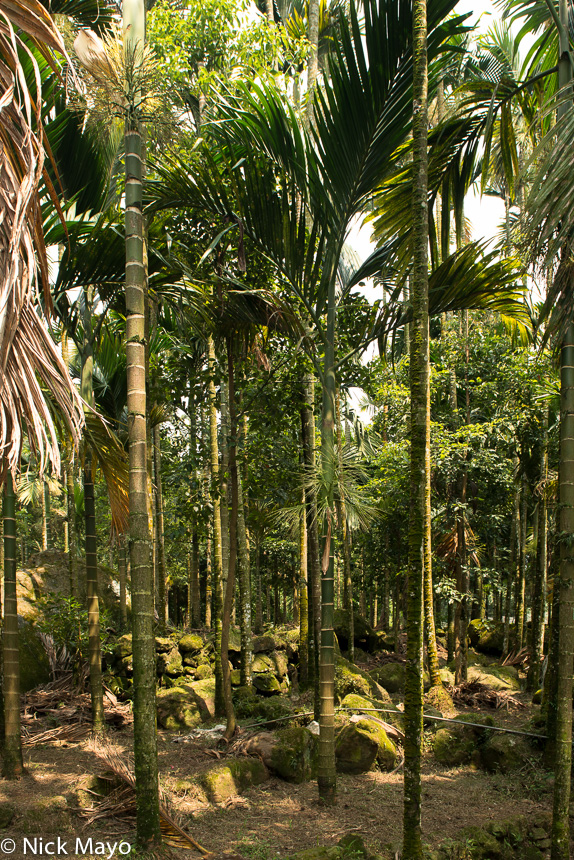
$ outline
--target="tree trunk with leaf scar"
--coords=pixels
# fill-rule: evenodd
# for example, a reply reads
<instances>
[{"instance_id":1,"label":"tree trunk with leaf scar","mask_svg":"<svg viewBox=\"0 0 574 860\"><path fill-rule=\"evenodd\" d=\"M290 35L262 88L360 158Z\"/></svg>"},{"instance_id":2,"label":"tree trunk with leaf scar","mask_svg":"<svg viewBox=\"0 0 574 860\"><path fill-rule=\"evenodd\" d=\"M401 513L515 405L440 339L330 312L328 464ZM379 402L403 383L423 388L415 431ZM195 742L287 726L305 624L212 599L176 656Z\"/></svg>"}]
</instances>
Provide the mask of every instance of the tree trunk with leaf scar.
<instances>
[{"instance_id":1,"label":"tree trunk with leaf scar","mask_svg":"<svg viewBox=\"0 0 574 860\"><path fill-rule=\"evenodd\" d=\"M237 438L237 430L233 346L232 340L228 337L227 341L229 428L230 432L229 443L229 471L231 490L231 508L229 520L229 563L227 581L224 598L221 654L225 711L227 722L225 736L228 740L235 734L236 724L231 692L231 681L228 654L229 639L234 598L237 557L237 533L239 498L238 493L238 474L236 450Z\"/></svg>"},{"instance_id":2,"label":"tree trunk with leaf scar","mask_svg":"<svg viewBox=\"0 0 574 860\"><path fill-rule=\"evenodd\" d=\"M208 342L209 382L208 386L209 400L209 426L212 516L213 526L213 592L214 596L212 624L215 632L215 716L224 716L225 708L223 691L222 646L223 572L221 512L221 498L219 466L218 436L215 379L216 362L214 341L210 335Z\"/></svg>"},{"instance_id":3,"label":"tree trunk with leaf scar","mask_svg":"<svg viewBox=\"0 0 574 860\"><path fill-rule=\"evenodd\" d=\"M423 680L424 580L426 547L425 526L427 515L426 495L430 480L428 472L430 440L429 435L429 332L428 309L428 224L427 195L428 175L427 152L428 120L428 96L426 0L413 0L413 271L411 295L412 314L410 364L411 412L411 465L407 621L407 652L404 701L405 729L403 859L408 860L422 860L421 807L422 792L421 767L423 724Z\"/></svg>"},{"instance_id":4,"label":"tree trunk with leaf scar","mask_svg":"<svg viewBox=\"0 0 574 860\"><path fill-rule=\"evenodd\" d=\"M319 667L319 650L321 638L321 570L319 554L317 502L312 477L315 472L315 446L314 399L314 379L312 374L306 374L303 384L304 405L301 410L303 455L305 472L305 500L307 524L309 600L310 612L309 638L311 646L309 650L309 676L313 678L315 695L314 702L315 719L319 719L320 711Z\"/></svg>"},{"instance_id":5,"label":"tree trunk with leaf scar","mask_svg":"<svg viewBox=\"0 0 574 860\"><path fill-rule=\"evenodd\" d=\"M20 676L18 620L16 582L16 500L12 476L8 471L4 488L3 520L4 524L4 605L3 642L3 678L4 724L3 774L6 779L19 779L23 772L20 712Z\"/></svg>"}]
</instances>

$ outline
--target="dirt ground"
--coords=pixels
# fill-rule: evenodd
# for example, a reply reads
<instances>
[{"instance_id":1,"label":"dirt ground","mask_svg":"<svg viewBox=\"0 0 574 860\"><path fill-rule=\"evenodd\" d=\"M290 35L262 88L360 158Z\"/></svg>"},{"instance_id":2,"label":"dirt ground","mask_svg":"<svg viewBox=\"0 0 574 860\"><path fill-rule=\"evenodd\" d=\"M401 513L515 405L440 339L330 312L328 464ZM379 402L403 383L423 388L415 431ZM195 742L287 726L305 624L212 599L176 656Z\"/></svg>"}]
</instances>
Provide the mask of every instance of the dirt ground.
<instances>
[{"instance_id":1,"label":"dirt ground","mask_svg":"<svg viewBox=\"0 0 574 860\"><path fill-rule=\"evenodd\" d=\"M221 805L210 804L187 781L219 757L224 762L227 752L205 748L198 742L176 743L170 733L159 733L159 758L161 781L181 822L196 841L213 853L229 851L254 860L279 860L297 851L319 845L332 845L349 832L360 832L371 851L384 852L400 848L402 817L402 772L391 774L372 772L358 776L338 775L338 804L331 808L319 805L316 782L294 785L272 778ZM105 817L90 821L80 815L75 790L90 775L103 773L106 769L90 740L72 744L57 742L24 749L26 773L20 781L12 783L0 779L0 820L4 803L11 803L17 811L10 826L0 832L0 858L40 856L110 856L110 850L96 843L117 842L112 857L125 856L134 840L133 819ZM425 841L433 847L446 838L456 838L463 828L524 815L530 817L551 810L552 779L537 754L518 773L492 775L466 767L447 769L438 766L426 749L423 774L423 827ZM108 740L123 761L129 762L132 746L130 731L110 731ZM531 713L531 705L512 713L494 713L497 722L511 723L516 729L526 725ZM195 852L171 849L171 856L198 858ZM51 846L47 843L60 836L62 843Z\"/></svg>"}]
</instances>

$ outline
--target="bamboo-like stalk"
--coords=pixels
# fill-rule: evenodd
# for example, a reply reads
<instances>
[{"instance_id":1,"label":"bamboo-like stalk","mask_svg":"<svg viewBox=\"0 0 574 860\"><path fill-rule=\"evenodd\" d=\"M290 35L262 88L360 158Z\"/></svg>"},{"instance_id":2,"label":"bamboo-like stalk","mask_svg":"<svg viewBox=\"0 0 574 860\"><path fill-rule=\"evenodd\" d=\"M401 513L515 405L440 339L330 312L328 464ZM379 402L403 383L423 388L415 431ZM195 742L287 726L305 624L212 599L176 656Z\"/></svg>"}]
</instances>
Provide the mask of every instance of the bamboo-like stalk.
<instances>
[{"instance_id":1,"label":"bamboo-like stalk","mask_svg":"<svg viewBox=\"0 0 574 860\"><path fill-rule=\"evenodd\" d=\"M161 473L161 434L159 424L153 428L154 489L156 541L156 572L157 580L159 628L161 632L165 631L168 620L167 577L166 567L162 480Z\"/></svg>"},{"instance_id":2,"label":"bamboo-like stalk","mask_svg":"<svg viewBox=\"0 0 574 860\"><path fill-rule=\"evenodd\" d=\"M23 772L20 713L20 675L18 619L16 583L16 500L11 472L7 472L4 494L3 518L4 524L4 619L2 635L3 645L3 679L4 725L3 775L7 779L19 779Z\"/></svg>"},{"instance_id":3,"label":"bamboo-like stalk","mask_svg":"<svg viewBox=\"0 0 574 860\"><path fill-rule=\"evenodd\" d=\"M303 508L299 517L299 582L300 616L299 623L300 627L299 640L299 682L303 688L307 686L308 682L308 637L309 631L308 620L308 588L307 563L308 559L306 519L304 507L305 503L305 495L303 490L302 497L302 504Z\"/></svg>"},{"instance_id":4,"label":"bamboo-like stalk","mask_svg":"<svg viewBox=\"0 0 574 860\"><path fill-rule=\"evenodd\" d=\"M214 602L212 623L215 631L215 715L220 716L225 713L221 652L222 646L222 615L223 597L222 593L223 573L221 514L221 506L217 420L215 377L215 366L216 362L215 349L213 338L209 335L208 342L208 361L209 381L208 386L209 408L210 470L213 528L213 549L214 553L213 574L213 584Z\"/></svg>"},{"instance_id":5,"label":"bamboo-like stalk","mask_svg":"<svg viewBox=\"0 0 574 860\"><path fill-rule=\"evenodd\" d=\"M354 615L353 586L351 574L351 545L347 519L343 470L343 457L340 398L340 388L337 386L336 397L336 416L337 447L339 471L340 518L341 538L343 553L344 584L345 608L349 633L348 658L353 664L355 659L354 648Z\"/></svg>"},{"instance_id":6,"label":"bamboo-like stalk","mask_svg":"<svg viewBox=\"0 0 574 860\"><path fill-rule=\"evenodd\" d=\"M148 461L146 377L146 281L144 263L144 234L142 212L143 155L139 92L128 92L129 107L125 127L126 344L127 364L127 400L129 457L130 557L132 590L134 751L136 784L136 822L138 844L150 847L161 842L156 729L156 660L153 627L154 603L152 553L152 540L148 510ZM126 59L137 67L145 42L145 9L143 0L133 0L123 4L123 19Z\"/></svg>"},{"instance_id":7,"label":"bamboo-like stalk","mask_svg":"<svg viewBox=\"0 0 574 860\"><path fill-rule=\"evenodd\" d=\"M429 332L428 309L428 170L427 149L428 127L428 79L426 39L427 33L426 0L414 0L413 5L413 275L411 288L412 325L410 335L411 437L411 467L407 623L407 657L405 671L405 694L404 698L405 730L403 860L422 860L421 817L421 763L423 720L423 635L424 577L426 548L425 537L425 524L427 516L427 494L430 490L429 457L426 450L430 448L429 420Z\"/></svg>"},{"instance_id":8,"label":"bamboo-like stalk","mask_svg":"<svg viewBox=\"0 0 574 860\"><path fill-rule=\"evenodd\" d=\"M542 421L543 438L540 462L540 494L538 504L538 521L537 538L536 569L532 600L532 617L531 658L527 681L527 689L532 691L538 689L544 642L546 596L547 574L547 543L548 537L546 485L548 474L548 439L549 409L545 408Z\"/></svg>"},{"instance_id":9,"label":"bamboo-like stalk","mask_svg":"<svg viewBox=\"0 0 574 860\"><path fill-rule=\"evenodd\" d=\"M221 649L221 655L225 712L227 722L225 736L228 740L235 734L236 722L231 693L231 685L228 650L234 594L237 558L237 528L239 501L238 494L238 475L236 451L237 437L237 430L233 346L232 339L228 336L227 343L229 428L230 432L229 447L229 469L231 489L231 508L229 520L229 565L224 598Z\"/></svg>"}]
</instances>

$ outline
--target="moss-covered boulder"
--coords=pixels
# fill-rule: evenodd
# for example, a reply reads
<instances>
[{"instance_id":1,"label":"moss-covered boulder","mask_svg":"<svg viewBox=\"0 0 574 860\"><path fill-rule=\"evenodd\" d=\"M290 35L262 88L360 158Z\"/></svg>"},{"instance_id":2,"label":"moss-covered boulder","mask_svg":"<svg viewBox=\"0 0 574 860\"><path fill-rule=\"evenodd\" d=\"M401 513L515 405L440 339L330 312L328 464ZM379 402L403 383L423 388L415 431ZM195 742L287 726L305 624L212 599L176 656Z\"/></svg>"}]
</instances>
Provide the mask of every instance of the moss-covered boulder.
<instances>
[{"instance_id":1,"label":"moss-covered boulder","mask_svg":"<svg viewBox=\"0 0 574 860\"><path fill-rule=\"evenodd\" d=\"M231 797L240 794L252 786L260 784L269 778L269 773L263 762L259 759L251 757L246 757L217 765L202 773L198 779L199 783L204 789L209 800L215 803L223 803Z\"/></svg>"},{"instance_id":2,"label":"moss-covered boulder","mask_svg":"<svg viewBox=\"0 0 574 860\"><path fill-rule=\"evenodd\" d=\"M280 641L270 634L263 634L253 638L252 643L253 653L256 654L275 651L280 645Z\"/></svg>"},{"instance_id":3,"label":"moss-covered boulder","mask_svg":"<svg viewBox=\"0 0 574 860\"><path fill-rule=\"evenodd\" d=\"M342 701L340 706L346 716L353 714L364 714L368 716L375 716L391 724L402 730L402 713L392 702L387 693L388 700L383 701L368 697L355 694L348 694ZM382 707L384 711L378 713L374 713L373 709L381 709ZM348 709L345 713L344 709Z\"/></svg>"},{"instance_id":4,"label":"moss-covered boulder","mask_svg":"<svg viewBox=\"0 0 574 860\"><path fill-rule=\"evenodd\" d=\"M523 766L532 755L532 749L526 740L518 736L501 733L497 733L482 746L480 753L480 765L489 772L496 772L507 773Z\"/></svg>"},{"instance_id":5,"label":"moss-covered boulder","mask_svg":"<svg viewBox=\"0 0 574 860\"><path fill-rule=\"evenodd\" d=\"M434 709L442 715L449 717L456 713L452 698L446 689L441 684L440 686L431 686L424 696L424 703L425 713L430 713L430 709Z\"/></svg>"},{"instance_id":6,"label":"moss-covered boulder","mask_svg":"<svg viewBox=\"0 0 574 860\"><path fill-rule=\"evenodd\" d=\"M394 638L392 635L380 630L373 630L368 634L367 645L367 649L369 653L373 654L384 651L387 652L393 652L395 645Z\"/></svg>"},{"instance_id":7,"label":"moss-covered boulder","mask_svg":"<svg viewBox=\"0 0 574 860\"><path fill-rule=\"evenodd\" d=\"M364 672L356 666L338 654L336 654L335 677L335 697L338 703L348 695L352 693L373 698L385 702L389 700L388 694L368 673Z\"/></svg>"},{"instance_id":8,"label":"moss-covered boulder","mask_svg":"<svg viewBox=\"0 0 574 860\"><path fill-rule=\"evenodd\" d=\"M452 728L440 728L435 735L433 745L433 751L435 759L440 763L448 767L455 767L460 765L470 763L475 749L475 743L472 738Z\"/></svg>"},{"instance_id":9,"label":"moss-covered boulder","mask_svg":"<svg viewBox=\"0 0 574 860\"><path fill-rule=\"evenodd\" d=\"M334 613L333 627L342 650L348 650L349 642L349 633L348 616L346 611L338 609ZM373 633L373 630L366 620L360 616L355 614L354 617L354 644L366 650L368 649L369 636Z\"/></svg>"},{"instance_id":10,"label":"moss-covered boulder","mask_svg":"<svg viewBox=\"0 0 574 860\"><path fill-rule=\"evenodd\" d=\"M240 631L232 627L229 632L229 641L228 650L230 653L234 653L238 654L241 650L241 640Z\"/></svg>"},{"instance_id":11,"label":"moss-covered boulder","mask_svg":"<svg viewBox=\"0 0 574 860\"><path fill-rule=\"evenodd\" d=\"M269 672L264 674L257 674L253 675L252 680L253 686L260 692L265 695L277 695L281 693L281 686L275 675Z\"/></svg>"},{"instance_id":12,"label":"moss-covered boulder","mask_svg":"<svg viewBox=\"0 0 574 860\"><path fill-rule=\"evenodd\" d=\"M193 669L193 676L195 680L204 680L213 677L214 673L212 666L208 663L203 663Z\"/></svg>"},{"instance_id":13,"label":"moss-covered boulder","mask_svg":"<svg viewBox=\"0 0 574 860\"><path fill-rule=\"evenodd\" d=\"M501 656L503 647L504 635L504 628L503 624L479 619L473 619L468 626L468 634L472 647L476 649L479 653L495 656Z\"/></svg>"},{"instance_id":14,"label":"moss-covered boulder","mask_svg":"<svg viewBox=\"0 0 574 860\"><path fill-rule=\"evenodd\" d=\"M370 770L376 761L385 770L390 770L395 766L396 758L396 748L389 739L383 727L375 720L368 717L356 718L341 730L336 739L335 750L337 769L344 773L358 774Z\"/></svg>"},{"instance_id":15,"label":"moss-covered boulder","mask_svg":"<svg viewBox=\"0 0 574 860\"><path fill-rule=\"evenodd\" d=\"M46 651L38 635L33 622L19 618L19 654L20 676L20 691L24 693L40 685L48 683L52 679L49 661Z\"/></svg>"},{"instance_id":16,"label":"moss-covered boulder","mask_svg":"<svg viewBox=\"0 0 574 860\"><path fill-rule=\"evenodd\" d=\"M184 684L158 691L157 700L157 709L158 723L162 728L177 732L188 731L214 716L215 680L211 678L191 684Z\"/></svg>"},{"instance_id":17,"label":"moss-covered boulder","mask_svg":"<svg viewBox=\"0 0 574 860\"><path fill-rule=\"evenodd\" d=\"M263 652L256 653L253 660L252 670L254 674L262 674L271 672L280 680L288 676L288 663L286 653L275 650L269 653Z\"/></svg>"},{"instance_id":18,"label":"moss-covered boulder","mask_svg":"<svg viewBox=\"0 0 574 860\"><path fill-rule=\"evenodd\" d=\"M183 672L183 666L181 654L177 648L173 648L171 651L158 654L157 661L157 672L159 676L165 674L171 677L175 677L181 675Z\"/></svg>"},{"instance_id":19,"label":"moss-covered boulder","mask_svg":"<svg viewBox=\"0 0 574 860\"><path fill-rule=\"evenodd\" d=\"M276 774L287 781L298 784L316 777L318 750L318 740L309 730L303 727L291 727L278 730L274 734L276 742L271 752L270 763L271 767Z\"/></svg>"},{"instance_id":20,"label":"moss-covered boulder","mask_svg":"<svg viewBox=\"0 0 574 860\"><path fill-rule=\"evenodd\" d=\"M125 634L120 637L115 644L113 652L115 658L119 661L123 658L131 656L133 654L132 635L130 632L129 634Z\"/></svg>"},{"instance_id":21,"label":"moss-covered boulder","mask_svg":"<svg viewBox=\"0 0 574 860\"><path fill-rule=\"evenodd\" d=\"M439 670L439 675L441 680L444 685L454 686L455 681L455 677L454 673L448 667L444 667Z\"/></svg>"},{"instance_id":22,"label":"moss-covered boulder","mask_svg":"<svg viewBox=\"0 0 574 860\"><path fill-rule=\"evenodd\" d=\"M156 654L163 654L171 652L174 648L175 644L171 638L167 637L155 637L155 646Z\"/></svg>"},{"instance_id":23,"label":"moss-covered boulder","mask_svg":"<svg viewBox=\"0 0 574 860\"><path fill-rule=\"evenodd\" d=\"M499 673L498 668L494 667L488 667L488 671L478 666L468 666L468 681L475 683L487 689L491 689L497 691L514 691L520 688L520 683L509 676L505 676Z\"/></svg>"},{"instance_id":24,"label":"moss-covered boulder","mask_svg":"<svg viewBox=\"0 0 574 860\"><path fill-rule=\"evenodd\" d=\"M383 665L371 671L370 674L373 679L386 690L390 693L396 693L404 690L405 676L405 667L403 663L391 662Z\"/></svg>"},{"instance_id":25,"label":"moss-covered boulder","mask_svg":"<svg viewBox=\"0 0 574 860\"><path fill-rule=\"evenodd\" d=\"M479 751L492 734L487 729L495 725L493 718L488 715L484 716L479 714L465 714L457 717L457 723L449 723L447 727L439 729L436 733L433 746L434 756L439 763L452 767L468 763L472 760L476 762Z\"/></svg>"},{"instance_id":26,"label":"moss-covered boulder","mask_svg":"<svg viewBox=\"0 0 574 860\"><path fill-rule=\"evenodd\" d=\"M179 640L178 645L179 651L184 655L196 653L203 649L204 643L200 635L196 634L186 634Z\"/></svg>"}]
</instances>

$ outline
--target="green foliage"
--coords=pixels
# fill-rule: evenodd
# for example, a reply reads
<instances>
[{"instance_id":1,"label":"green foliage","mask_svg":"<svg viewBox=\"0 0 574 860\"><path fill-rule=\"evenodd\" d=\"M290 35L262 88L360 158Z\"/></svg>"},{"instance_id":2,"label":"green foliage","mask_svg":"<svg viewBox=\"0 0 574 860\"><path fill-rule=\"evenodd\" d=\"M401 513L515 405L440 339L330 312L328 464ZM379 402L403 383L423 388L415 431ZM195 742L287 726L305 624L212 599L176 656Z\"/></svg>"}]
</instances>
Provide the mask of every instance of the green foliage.
<instances>
[{"instance_id":1,"label":"green foliage","mask_svg":"<svg viewBox=\"0 0 574 860\"><path fill-rule=\"evenodd\" d=\"M87 663L89 658L88 635L88 615L87 610L79 600L56 592L49 592L41 597L38 602L40 613L37 624L39 630L47 634L51 635L57 648L65 647L72 657L76 665ZM111 624L111 618L107 609L100 602L100 631L102 656L112 653L113 647L106 634L106 628Z\"/></svg>"}]
</instances>

